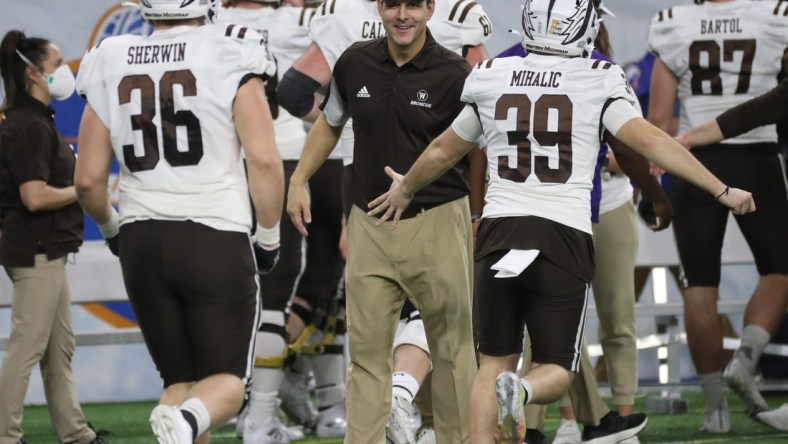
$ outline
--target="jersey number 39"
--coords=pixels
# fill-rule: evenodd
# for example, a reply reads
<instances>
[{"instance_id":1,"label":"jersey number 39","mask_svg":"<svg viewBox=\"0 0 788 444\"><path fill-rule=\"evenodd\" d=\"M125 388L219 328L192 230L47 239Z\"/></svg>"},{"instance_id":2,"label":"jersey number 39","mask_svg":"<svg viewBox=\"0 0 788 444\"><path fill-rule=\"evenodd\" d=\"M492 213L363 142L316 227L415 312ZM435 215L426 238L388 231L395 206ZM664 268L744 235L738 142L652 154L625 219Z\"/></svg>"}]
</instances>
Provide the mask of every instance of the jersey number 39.
<instances>
[{"instance_id":1,"label":"jersey number 39","mask_svg":"<svg viewBox=\"0 0 788 444\"><path fill-rule=\"evenodd\" d=\"M496 103L495 120L506 120L510 109L515 109L516 130L507 132L509 145L517 146L517 168L509 168L508 156L498 156L498 173L500 178L516 182L525 182L532 172L532 155L529 135L533 133L533 139L542 147L558 146L558 168L550 168L548 156L533 156L533 172L542 183L565 183L569 180L572 170L572 126L573 104L567 95L543 95L533 103L527 94L503 94ZM550 114L555 114L558 124L554 130L549 129L548 120ZM530 117L533 107L533 123Z\"/></svg>"}]
</instances>

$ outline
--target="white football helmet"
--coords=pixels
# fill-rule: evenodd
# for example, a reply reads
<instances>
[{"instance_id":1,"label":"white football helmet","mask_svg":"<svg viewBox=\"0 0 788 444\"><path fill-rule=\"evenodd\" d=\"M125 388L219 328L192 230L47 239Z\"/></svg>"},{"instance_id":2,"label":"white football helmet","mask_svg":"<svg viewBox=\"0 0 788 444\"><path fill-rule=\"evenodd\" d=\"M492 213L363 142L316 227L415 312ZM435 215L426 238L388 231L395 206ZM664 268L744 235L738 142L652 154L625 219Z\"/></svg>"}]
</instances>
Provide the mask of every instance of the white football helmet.
<instances>
[{"instance_id":1,"label":"white football helmet","mask_svg":"<svg viewBox=\"0 0 788 444\"><path fill-rule=\"evenodd\" d=\"M178 20L205 17L207 21L212 23L216 17L219 4L219 0L139 0L139 6L142 16L145 21L156 20Z\"/></svg>"},{"instance_id":2,"label":"white football helmet","mask_svg":"<svg viewBox=\"0 0 788 444\"><path fill-rule=\"evenodd\" d=\"M531 51L572 57L577 56L590 57L594 47L594 41L600 28L600 20L592 0L527 0L524 6L522 16L523 38L522 44L526 50Z\"/></svg>"}]
</instances>

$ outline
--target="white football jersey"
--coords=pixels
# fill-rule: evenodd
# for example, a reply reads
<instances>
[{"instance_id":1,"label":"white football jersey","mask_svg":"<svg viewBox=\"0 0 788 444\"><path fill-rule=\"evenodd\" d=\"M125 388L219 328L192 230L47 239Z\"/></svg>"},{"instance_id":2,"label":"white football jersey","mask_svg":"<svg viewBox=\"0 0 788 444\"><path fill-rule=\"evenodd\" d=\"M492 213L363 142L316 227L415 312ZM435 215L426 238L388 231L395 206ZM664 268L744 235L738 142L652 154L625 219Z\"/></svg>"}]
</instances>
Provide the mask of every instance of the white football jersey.
<instances>
[{"instance_id":1,"label":"white football jersey","mask_svg":"<svg viewBox=\"0 0 788 444\"><path fill-rule=\"evenodd\" d=\"M610 62L580 58L566 58L531 54L524 58L512 57L489 60L476 66L467 79L461 100L475 107L486 139L490 179L483 218L527 216L543 217L591 234L590 192L600 145L603 111L610 102L621 99L635 107L636 99L621 68Z\"/></svg>"},{"instance_id":2,"label":"white football jersey","mask_svg":"<svg viewBox=\"0 0 788 444\"><path fill-rule=\"evenodd\" d=\"M314 8L300 8L284 6L279 8L265 7L258 9L222 8L219 15L220 22L251 28L261 33L268 43L268 47L276 61L277 71L276 79L269 79L266 85L266 90L273 115L277 147L283 160L298 160L301 154L306 134L301 120L293 116L271 99L276 97L276 87L284 74L297 58L301 56L311 43L309 36L309 22L315 12Z\"/></svg>"},{"instance_id":3,"label":"white football jersey","mask_svg":"<svg viewBox=\"0 0 788 444\"><path fill-rule=\"evenodd\" d=\"M464 47L483 45L492 34L492 25L481 4L473 0L436 0L435 12L427 24L433 36L438 43L456 53L462 55Z\"/></svg>"},{"instance_id":4,"label":"white football jersey","mask_svg":"<svg viewBox=\"0 0 788 444\"><path fill-rule=\"evenodd\" d=\"M776 78L781 68L781 59L788 44L788 1L734 1L722 3L706 2L702 5L683 5L661 11L650 21L649 46L679 79L678 98L681 104L680 133L712 120L724 111L772 89L777 83ZM740 143L776 142L777 138L774 125L758 128L725 143Z\"/></svg>"},{"instance_id":5,"label":"white football jersey","mask_svg":"<svg viewBox=\"0 0 788 444\"><path fill-rule=\"evenodd\" d=\"M119 205L121 224L147 219L170 220L191 220L219 230L249 232L252 218L247 182L241 159L241 148L233 120L232 108L237 91L243 81L251 76L274 76L276 71L275 63L270 59L262 35L252 30L224 25L206 25L197 27L185 26L154 32L150 37L127 35L107 38L84 55L77 78L77 90L87 101L110 132L113 149L120 168Z\"/></svg>"}]
</instances>

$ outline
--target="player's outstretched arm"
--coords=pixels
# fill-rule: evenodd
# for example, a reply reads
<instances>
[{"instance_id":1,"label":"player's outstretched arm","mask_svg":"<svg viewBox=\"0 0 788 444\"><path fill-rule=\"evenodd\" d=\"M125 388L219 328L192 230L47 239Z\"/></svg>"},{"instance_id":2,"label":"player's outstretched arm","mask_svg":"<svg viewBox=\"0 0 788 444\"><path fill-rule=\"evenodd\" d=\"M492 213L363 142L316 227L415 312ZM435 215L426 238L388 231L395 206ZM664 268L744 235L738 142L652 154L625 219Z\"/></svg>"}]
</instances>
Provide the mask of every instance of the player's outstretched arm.
<instances>
[{"instance_id":1,"label":"player's outstretched arm","mask_svg":"<svg viewBox=\"0 0 788 444\"><path fill-rule=\"evenodd\" d=\"M276 146L274 137L273 122L266 98L263 84L260 79L252 79L244 84L237 92L233 108L236 131L243 147L246 158L250 194L255 208L258 224L265 228L276 227L280 220L284 196L284 175L282 161Z\"/></svg>"},{"instance_id":2,"label":"player's outstretched arm","mask_svg":"<svg viewBox=\"0 0 788 444\"><path fill-rule=\"evenodd\" d=\"M714 195L720 203L731 209L735 215L740 215L755 211L755 205L752 196L749 192L735 188L731 188L723 183L703 166L699 161L670 136L640 117L629 120L616 132L615 137L642 154L647 158L666 170L679 176Z\"/></svg>"},{"instance_id":3,"label":"player's outstretched arm","mask_svg":"<svg viewBox=\"0 0 788 444\"><path fill-rule=\"evenodd\" d=\"M308 134L303 151L297 166L290 180L287 201L287 212L298 231L305 236L309 235L305 225L311 223L310 198L309 193L306 187L308 181L325 161L333 150L340 138L343 126L334 127L329 124L325 115L321 113Z\"/></svg>"},{"instance_id":4,"label":"player's outstretched arm","mask_svg":"<svg viewBox=\"0 0 788 444\"><path fill-rule=\"evenodd\" d=\"M474 147L477 143L467 141L458 136L454 129L450 127L429 145L409 170L406 175L401 177L386 166L386 172L395 182L389 191L370 202L368 215L375 216L382 214L376 225L380 225L388 220L392 219L391 230L395 229L402 213L408 206L414 194L419 190L439 177L455 164Z\"/></svg>"}]
</instances>

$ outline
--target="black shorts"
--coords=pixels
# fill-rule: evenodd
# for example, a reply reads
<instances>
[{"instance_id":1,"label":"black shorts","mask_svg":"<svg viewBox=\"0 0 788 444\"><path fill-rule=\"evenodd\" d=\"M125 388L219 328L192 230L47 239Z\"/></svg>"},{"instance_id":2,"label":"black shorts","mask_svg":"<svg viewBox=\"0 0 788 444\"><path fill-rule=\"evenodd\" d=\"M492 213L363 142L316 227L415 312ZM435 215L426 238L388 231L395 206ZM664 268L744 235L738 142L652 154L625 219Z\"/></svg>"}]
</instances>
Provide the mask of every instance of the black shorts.
<instances>
[{"instance_id":1,"label":"black shorts","mask_svg":"<svg viewBox=\"0 0 788 444\"><path fill-rule=\"evenodd\" d=\"M753 213L734 217L751 250L760 275L788 274L788 200L783 166L775 144L754 144L750 145L715 145L691 150L697 159L722 181L730 186L747 190L753 194L757 210ZM715 201L715 196L674 175L670 180L669 194L674 210L673 226L678 250L685 279L684 285L717 287L720 281L721 251L729 210Z\"/></svg>"},{"instance_id":2,"label":"black shorts","mask_svg":"<svg viewBox=\"0 0 788 444\"><path fill-rule=\"evenodd\" d=\"M254 259L249 236L239 232L219 231L195 222L157 221L152 220L124 224L120 230L120 260L125 286L148 349L166 387L176 383L193 382L215 374L226 373L236 375L246 383L251 375L255 335L260 317L259 289Z\"/></svg>"},{"instance_id":3,"label":"black shorts","mask_svg":"<svg viewBox=\"0 0 788 444\"><path fill-rule=\"evenodd\" d=\"M342 160L327 160L318 170L309 181L311 200L312 222L308 225L309 235L305 240L295 228L285 209L280 226L280 258L275 268L268 274L261 277L263 303L266 310L277 311L284 311L293 294L302 297L315 307L324 307L329 299L336 294L338 285L344 268L344 263L338 246L341 233L341 188ZM286 188L297 165L297 161L284 161Z\"/></svg>"},{"instance_id":4,"label":"black shorts","mask_svg":"<svg viewBox=\"0 0 788 444\"><path fill-rule=\"evenodd\" d=\"M489 269L509 251L504 250L491 253L475 262L476 295L475 300L479 334L479 352L489 356L504 356L522 353L524 327L527 326L531 341L533 362L543 364L550 363L559 365L573 372L579 371L580 348L583 340L588 284L577 276L556 265L541 253L519 276L511 278L495 278L496 271Z\"/></svg>"}]
</instances>

